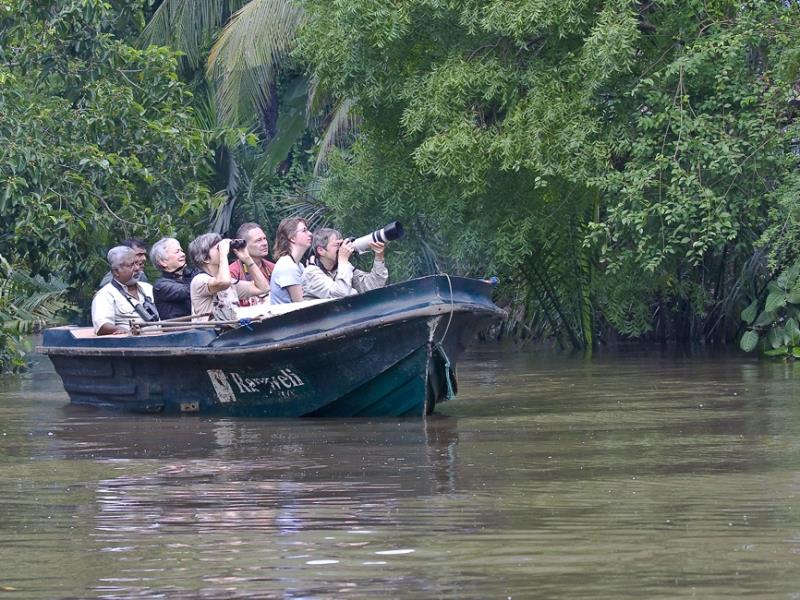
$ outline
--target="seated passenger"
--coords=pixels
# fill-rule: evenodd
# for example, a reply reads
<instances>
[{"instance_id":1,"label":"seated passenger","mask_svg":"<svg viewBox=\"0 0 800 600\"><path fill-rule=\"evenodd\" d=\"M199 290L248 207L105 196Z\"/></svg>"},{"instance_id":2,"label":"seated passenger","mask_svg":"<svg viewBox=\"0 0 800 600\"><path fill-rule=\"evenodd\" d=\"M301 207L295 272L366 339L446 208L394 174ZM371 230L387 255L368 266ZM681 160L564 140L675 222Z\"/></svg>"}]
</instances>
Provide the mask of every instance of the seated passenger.
<instances>
[{"instance_id":1,"label":"seated passenger","mask_svg":"<svg viewBox=\"0 0 800 600\"><path fill-rule=\"evenodd\" d=\"M141 262L137 260L134 250L125 246L116 246L108 252L107 259L111 268L112 278L110 282L99 289L93 299L91 309L95 334L100 335L130 332L130 321L145 322L136 307L140 305L140 310L149 311L152 320L158 320L158 314L152 300L153 290L151 284L140 282Z\"/></svg>"},{"instance_id":2,"label":"seated passenger","mask_svg":"<svg viewBox=\"0 0 800 600\"><path fill-rule=\"evenodd\" d=\"M301 263L302 257L311 245L312 236L303 219L295 217L283 219L279 225L276 236L275 249L275 254L279 257L271 276L270 285L270 303L274 305L279 304L286 304L303 301L302 279L303 267Z\"/></svg>"},{"instance_id":3,"label":"seated passenger","mask_svg":"<svg viewBox=\"0 0 800 600\"><path fill-rule=\"evenodd\" d=\"M260 226L255 223L244 223L237 230L237 238L242 239L247 243L247 249L257 268L261 270L268 282L276 265L268 260L269 244L266 236ZM239 259L229 264L231 278L252 281L252 276L247 268ZM262 300L258 295L247 299L240 299L240 305L245 306L258 303ZM268 302L268 297L263 300Z\"/></svg>"},{"instance_id":4,"label":"seated passenger","mask_svg":"<svg viewBox=\"0 0 800 600\"><path fill-rule=\"evenodd\" d=\"M136 260L140 268L140 277L139 282L144 283L149 282L144 270L144 268L146 263L147 251L145 243L141 240L136 238L130 238L121 242L119 245L131 248L135 251L136 256ZM100 288L111 282L112 274L109 270L104 276L100 284Z\"/></svg>"},{"instance_id":5,"label":"seated passenger","mask_svg":"<svg viewBox=\"0 0 800 600\"><path fill-rule=\"evenodd\" d=\"M320 298L338 298L363 292L385 286L388 279L388 272L384 261L385 243L371 241L370 246L375 254L372 268L369 273L354 268L350 262L350 257L355 249L349 240L343 240L339 231L333 229L323 228L313 234L313 246L316 256L316 264L307 266L302 275L303 294L305 299Z\"/></svg>"},{"instance_id":6,"label":"seated passenger","mask_svg":"<svg viewBox=\"0 0 800 600\"><path fill-rule=\"evenodd\" d=\"M201 271L186 264L186 256L179 241L174 238L162 238L153 245L150 252L150 258L153 264L161 271L162 275L155 282L153 286L154 301L162 320L170 319L191 315L191 302L190 285L193 277Z\"/></svg>"},{"instance_id":7,"label":"seated passenger","mask_svg":"<svg viewBox=\"0 0 800 600\"><path fill-rule=\"evenodd\" d=\"M214 233L209 233L199 236L189 244L189 253L193 263L201 271L192 279L190 287L192 313L197 316L194 321L211 320L237 320L236 308L239 304L239 298L247 298L268 292L269 285L260 269L254 269L254 262L250 257L246 246L234 250L235 255L251 270L253 281L249 281L231 278L228 260L231 240Z\"/></svg>"}]
</instances>

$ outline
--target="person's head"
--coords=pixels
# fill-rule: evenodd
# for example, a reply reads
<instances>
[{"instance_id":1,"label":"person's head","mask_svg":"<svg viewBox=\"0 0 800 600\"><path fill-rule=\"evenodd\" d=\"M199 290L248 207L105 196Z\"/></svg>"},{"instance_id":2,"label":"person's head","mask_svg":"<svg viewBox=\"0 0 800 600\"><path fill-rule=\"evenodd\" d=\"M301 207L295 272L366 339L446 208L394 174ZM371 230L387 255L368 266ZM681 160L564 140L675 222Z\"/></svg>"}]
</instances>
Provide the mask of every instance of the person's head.
<instances>
[{"instance_id":1,"label":"person's head","mask_svg":"<svg viewBox=\"0 0 800 600\"><path fill-rule=\"evenodd\" d=\"M137 260L135 252L132 248L125 246L116 246L108 251L107 258L113 277L123 285L134 285L138 283L141 272L141 266Z\"/></svg>"},{"instance_id":2,"label":"person's head","mask_svg":"<svg viewBox=\"0 0 800 600\"><path fill-rule=\"evenodd\" d=\"M222 239L221 235L216 233L207 233L199 236L192 241L189 245L189 255L194 265L201 269L210 264L218 265L220 260L219 253L217 246Z\"/></svg>"},{"instance_id":3,"label":"person's head","mask_svg":"<svg viewBox=\"0 0 800 600\"><path fill-rule=\"evenodd\" d=\"M147 254L147 249L145 243L141 240L137 238L130 238L123 241L120 245L133 249L136 255L136 260L139 264L141 270L143 270L146 262Z\"/></svg>"},{"instance_id":4,"label":"person's head","mask_svg":"<svg viewBox=\"0 0 800 600\"><path fill-rule=\"evenodd\" d=\"M249 222L241 225L237 231L236 237L244 240L247 244L247 249L250 256L254 259L262 260L268 258L269 246L269 242L262 228L256 223Z\"/></svg>"},{"instance_id":5,"label":"person's head","mask_svg":"<svg viewBox=\"0 0 800 600\"><path fill-rule=\"evenodd\" d=\"M161 271L167 273L173 273L183 268L186 264L186 256L181 247L180 243L177 239L168 237L158 240L152 247L150 253L150 258L153 264Z\"/></svg>"},{"instance_id":6,"label":"person's head","mask_svg":"<svg viewBox=\"0 0 800 600\"><path fill-rule=\"evenodd\" d=\"M293 245L304 250L310 247L312 238L304 220L298 217L290 217L281 221L278 227L276 236L275 249L276 256L279 257L291 254Z\"/></svg>"},{"instance_id":7,"label":"person's head","mask_svg":"<svg viewBox=\"0 0 800 600\"><path fill-rule=\"evenodd\" d=\"M321 258L329 258L335 262L337 258L339 248L342 238L341 233L337 230L329 228L319 228L313 235L313 239L312 246L317 256Z\"/></svg>"}]
</instances>

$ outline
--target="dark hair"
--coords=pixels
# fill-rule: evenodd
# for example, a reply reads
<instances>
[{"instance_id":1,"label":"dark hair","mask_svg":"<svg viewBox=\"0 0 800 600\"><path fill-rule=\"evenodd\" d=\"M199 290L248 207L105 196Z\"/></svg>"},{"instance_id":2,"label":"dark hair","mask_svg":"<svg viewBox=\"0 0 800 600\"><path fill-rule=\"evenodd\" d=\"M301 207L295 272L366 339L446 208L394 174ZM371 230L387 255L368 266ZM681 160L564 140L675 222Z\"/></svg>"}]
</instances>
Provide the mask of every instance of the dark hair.
<instances>
[{"instance_id":1,"label":"dark hair","mask_svg":"<svg viewBox=\"0 0 800 600\"><path fill-rule=\"evenodd\" d=\"M210 249L222 240L221 234L215 233L207 233L199 236L190 243L188 249L193 264L199 268L203 268L203 264L208 261L210 254ZM224 260L224 257L220 257L220 260Z\"/></svg>"},{"instance_id":2,"label":"dark hair","mask_svg":"<svg viewBox=\"0 0 800 600\"><path fill-rule=\"evenodd\" d=\"M130 239L123 240L120 245L122 246L126 246L133 249L137 248L141 248L147 251L147 246L143 240L136 238L128 238Z\"/></svg>"},{"instance_id":3,"label":"dark hair","mask_svg":"<svg viewBox=\"0 0 800 600\"><path fill-rule=\"evenodd\" d=\"M289 217L282 220L278 226L274 248L276 258L291 254L291 243L290 238L294 236L298 225L301 223L307 225L304 219L297 217Z\"/></svg>"}]
</instances>

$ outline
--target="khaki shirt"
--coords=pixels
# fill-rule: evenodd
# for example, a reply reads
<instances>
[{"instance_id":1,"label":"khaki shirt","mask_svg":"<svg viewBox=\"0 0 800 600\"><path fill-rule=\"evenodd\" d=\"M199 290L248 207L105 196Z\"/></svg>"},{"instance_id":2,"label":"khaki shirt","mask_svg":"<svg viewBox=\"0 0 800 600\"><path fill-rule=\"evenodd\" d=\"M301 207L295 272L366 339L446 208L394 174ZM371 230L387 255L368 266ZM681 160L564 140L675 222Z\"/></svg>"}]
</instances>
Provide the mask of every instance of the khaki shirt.
<instances>
[{"instance_id":1,"label":"khaki shirt","mask_svg":"<svg viewBox=\"0 0 800 600\"><path fill-rule=\"evenodd\" d=\"M346 263L341 267L332 271L328 274L316 265L309 265L303 273L302 280L304 299L321 298L337 298L360 293L385 286L388 279L388 271L384 261L374 260L372 269L369 273L353 268L350 263Z\"/></svg>"}]
</instances>

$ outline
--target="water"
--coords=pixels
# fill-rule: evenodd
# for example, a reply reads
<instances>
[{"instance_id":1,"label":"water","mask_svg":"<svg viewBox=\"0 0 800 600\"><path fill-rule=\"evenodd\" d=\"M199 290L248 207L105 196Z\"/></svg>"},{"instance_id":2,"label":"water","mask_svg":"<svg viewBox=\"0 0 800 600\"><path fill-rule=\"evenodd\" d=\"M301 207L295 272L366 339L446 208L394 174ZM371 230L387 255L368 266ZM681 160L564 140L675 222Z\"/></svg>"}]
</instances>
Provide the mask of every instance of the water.
<instances>
[{"instance_id":1,"label":"water","mask_svg":"<svg viewBox=\"0 0 800 600\"><path fill-rule=\"evenodd\" d=\"M748 356L680 353L650 349L604 354L589 362L545 352L527 353L483 347L459 365L460 396L429 420L312 421L240 420L131 416L72 407L46 360L28 375L0 378L0 598L614 598L800 598L800 365L762 362Z\"/></svg>"}]
</instances>

